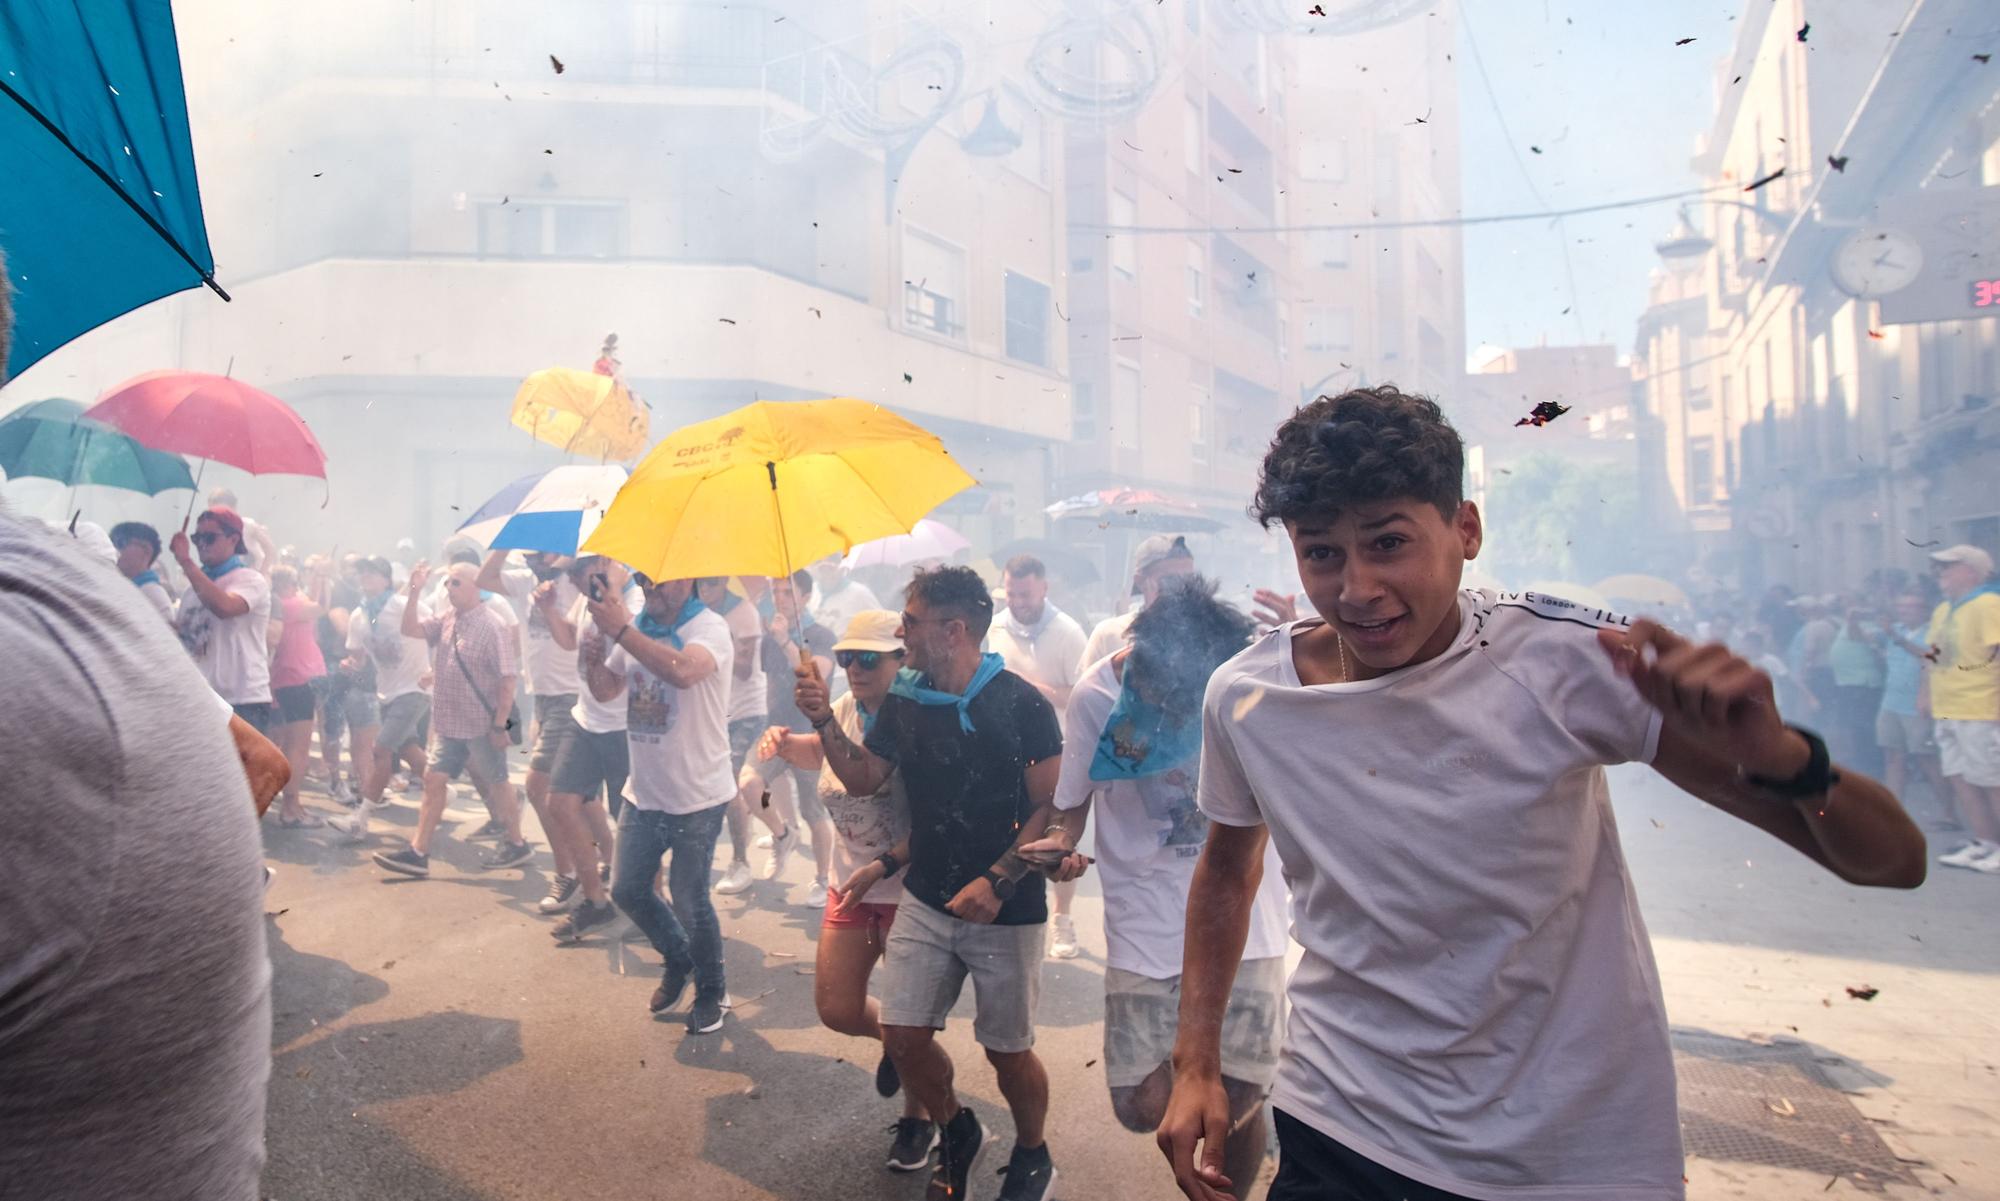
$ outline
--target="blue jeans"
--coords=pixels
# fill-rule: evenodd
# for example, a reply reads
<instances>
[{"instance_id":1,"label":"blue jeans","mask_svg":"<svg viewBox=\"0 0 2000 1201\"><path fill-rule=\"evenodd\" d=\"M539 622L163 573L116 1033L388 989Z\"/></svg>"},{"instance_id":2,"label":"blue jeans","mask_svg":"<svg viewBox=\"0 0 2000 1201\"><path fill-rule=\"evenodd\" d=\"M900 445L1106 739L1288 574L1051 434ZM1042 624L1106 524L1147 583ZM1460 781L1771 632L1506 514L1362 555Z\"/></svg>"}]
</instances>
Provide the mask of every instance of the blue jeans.
<instances>
[{"instance_id":1,"label":"blue jeans","mask_svg":"<svg viewBox=\"0 0 2000 1201\"><path fill-rule=\"evenodd\" d=\"M646 936L670 967L692 968L697 1000L722 1000L726 993L719 921L710 899L710 867L728 806L727 802L688 815L671 814L627 805L619 819L612 900ZM667 876L672 908L662 903L652 886L663 856L671 855Z\"/></svg>"}]
</instances>

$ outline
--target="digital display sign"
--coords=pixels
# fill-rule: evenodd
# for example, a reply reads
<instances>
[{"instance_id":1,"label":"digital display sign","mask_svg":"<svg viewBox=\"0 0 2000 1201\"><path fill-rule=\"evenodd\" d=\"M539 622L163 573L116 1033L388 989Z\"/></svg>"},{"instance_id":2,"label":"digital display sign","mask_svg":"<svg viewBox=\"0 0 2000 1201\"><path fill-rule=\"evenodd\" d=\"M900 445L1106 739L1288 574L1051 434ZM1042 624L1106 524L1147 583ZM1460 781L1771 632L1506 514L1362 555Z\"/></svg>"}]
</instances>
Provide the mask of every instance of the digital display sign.
<instances>
[{"instance_id":1,"label":"digital display sign","mask_svg":"<svg viewBox=\"0 0 2000 1201\"><path fill-rule=\"evenodd\" d=\"M1977 309L2000 307L2000 279L1980 279L1972 282L1970 286L1970 307Z\"/></svg>"}]
</instances>

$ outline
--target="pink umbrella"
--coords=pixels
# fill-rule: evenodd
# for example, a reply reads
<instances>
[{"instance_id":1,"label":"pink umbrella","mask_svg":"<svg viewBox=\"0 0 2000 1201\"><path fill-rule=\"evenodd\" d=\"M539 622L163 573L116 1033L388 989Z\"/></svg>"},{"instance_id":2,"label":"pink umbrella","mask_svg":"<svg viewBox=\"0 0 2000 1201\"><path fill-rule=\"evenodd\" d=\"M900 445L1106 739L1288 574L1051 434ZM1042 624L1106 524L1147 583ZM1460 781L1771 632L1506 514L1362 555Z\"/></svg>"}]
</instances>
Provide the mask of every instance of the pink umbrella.
<instances>
[{"instance_id":1,"label":"pink umbrella","mask_svg":"<svg viewBox=\"0 0 2000 1201\"><path fill-rule=\"evenodd\" d=\"M227 463L253 474L291 474L325 478L325 454L302 419L282 401L248 384L222 376L186 371L155 371L138 376L109 391L83 416L116 428L151 448Z\"/></svg>"}]
</instances>

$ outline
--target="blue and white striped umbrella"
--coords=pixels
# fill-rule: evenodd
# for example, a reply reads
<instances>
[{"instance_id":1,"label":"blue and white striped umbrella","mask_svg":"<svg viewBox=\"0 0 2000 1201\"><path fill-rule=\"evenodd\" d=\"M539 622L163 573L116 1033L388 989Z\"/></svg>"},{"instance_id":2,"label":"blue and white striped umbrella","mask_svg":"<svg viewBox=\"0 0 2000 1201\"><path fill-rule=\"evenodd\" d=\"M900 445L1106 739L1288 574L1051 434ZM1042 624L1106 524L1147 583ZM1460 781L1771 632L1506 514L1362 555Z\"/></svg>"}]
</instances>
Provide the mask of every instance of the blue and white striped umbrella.
<instances>
[{"instance_id":1,"label":"blue and white striped umbrella","mask_svg":"<svg viewBox=\"0 0 2000 1201\"><path fill-rule=\"evenodd\" d=\"M457 531L494 549L518 549L572 555L591 534L627 477L626 469L617 465L568 465L512 481L479 507Z\"/></svg>"}]
</instances>

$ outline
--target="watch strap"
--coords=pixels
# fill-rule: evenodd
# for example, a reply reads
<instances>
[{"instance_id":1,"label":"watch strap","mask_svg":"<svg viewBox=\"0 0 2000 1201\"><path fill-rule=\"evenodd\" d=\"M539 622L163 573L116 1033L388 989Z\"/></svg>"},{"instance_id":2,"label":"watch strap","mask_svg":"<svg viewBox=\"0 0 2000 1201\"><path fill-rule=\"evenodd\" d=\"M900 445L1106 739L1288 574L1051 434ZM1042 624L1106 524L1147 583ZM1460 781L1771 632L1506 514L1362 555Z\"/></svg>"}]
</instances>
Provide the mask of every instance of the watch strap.
<instances>
[{"instance_id":1,"label":"watch strap","mask_svg":"<svg viewBox=\"0 0 2000 1201\"><path fill-rule=\"evenodd\" d=\"M1809 755L1807 762L1795 776L1786 780L1777 780L1744 772L1745 781L1760 790L1789 799L1801 799L1822 796L1841 780L1838 770L1833 767L1827 745L1817 734L1802 727L1787 725L1788 729L1802 737L1808 745Z\"/></svg>"}]
</instances>

